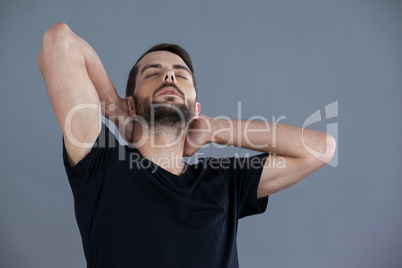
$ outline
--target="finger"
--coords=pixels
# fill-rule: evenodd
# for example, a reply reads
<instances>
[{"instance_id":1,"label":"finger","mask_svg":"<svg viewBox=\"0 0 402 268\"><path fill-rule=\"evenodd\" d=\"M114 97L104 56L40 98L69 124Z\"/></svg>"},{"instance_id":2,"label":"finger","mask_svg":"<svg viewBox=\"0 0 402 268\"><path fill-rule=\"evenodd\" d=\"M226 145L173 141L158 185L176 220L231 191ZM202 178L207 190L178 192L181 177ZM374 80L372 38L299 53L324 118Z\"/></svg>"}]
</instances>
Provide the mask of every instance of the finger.
<instances>
[{"instance_id":1,"label":"finger","mask_svg":"<svg viewBox=\"0 0 402 268\"><path fill-rule=\"evenodd\" d=\"M186 148L185 146L183 155L187 157L194 155L199 149L200 148L188 147Z\"/></svg>"}]
</instances>

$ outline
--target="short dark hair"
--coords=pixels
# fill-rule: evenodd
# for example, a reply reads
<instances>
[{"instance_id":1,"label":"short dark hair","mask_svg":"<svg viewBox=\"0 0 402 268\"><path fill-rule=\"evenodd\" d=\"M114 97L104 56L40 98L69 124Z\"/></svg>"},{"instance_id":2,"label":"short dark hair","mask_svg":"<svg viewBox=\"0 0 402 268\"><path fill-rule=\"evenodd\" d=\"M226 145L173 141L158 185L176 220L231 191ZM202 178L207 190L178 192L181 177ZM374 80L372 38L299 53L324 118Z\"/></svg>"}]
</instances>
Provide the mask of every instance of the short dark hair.
<instances>
[{"instance_id":1,"label":"short dark hair","mask_svg":"<svg viewBox=\"0 0 402 268\"><path fill-rule=\"evenodd\" d=\"M178 45L174 44L162 43L157 45L156 45L149 49L141 55L135 64L130 71L126 89L126 96L133 96L136 84L136 77L138 73L138 64L141 59L146 55L152 52L159 51L167 51L175 54L179 56L185 63L190 70L192 75L193 85L197 94L198 90L197 85L191 58L187 51Z\"/></svg>"}]
</instances>

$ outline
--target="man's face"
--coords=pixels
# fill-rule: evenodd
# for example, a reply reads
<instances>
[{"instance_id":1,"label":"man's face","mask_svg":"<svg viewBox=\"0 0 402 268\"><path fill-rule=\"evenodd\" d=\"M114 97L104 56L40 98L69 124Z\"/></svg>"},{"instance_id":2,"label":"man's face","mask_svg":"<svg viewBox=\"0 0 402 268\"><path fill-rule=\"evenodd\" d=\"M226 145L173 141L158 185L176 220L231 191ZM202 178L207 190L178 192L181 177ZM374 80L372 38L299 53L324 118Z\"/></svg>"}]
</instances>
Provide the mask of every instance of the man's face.
<instances>
[{"instance_id":1,"label":"man's face","mask_svg":"<svg viewBox=\"0 0 402 268\"><path fill-rule=\"evenodd\" d=\"M199 113L199 104L196 100L196 92L193 83L191 72L181 58L177 55L173 53L165 51L157 51L147 54L138 64L138 73L136 79L136 88L134 92L135 109L138 116L141 116L149 123L151 112L154 111L154 122L155 126L161 125L171 127L181 127L177 124L182 123L187 124L193 117Z\"/></svg>"}]
</instances>

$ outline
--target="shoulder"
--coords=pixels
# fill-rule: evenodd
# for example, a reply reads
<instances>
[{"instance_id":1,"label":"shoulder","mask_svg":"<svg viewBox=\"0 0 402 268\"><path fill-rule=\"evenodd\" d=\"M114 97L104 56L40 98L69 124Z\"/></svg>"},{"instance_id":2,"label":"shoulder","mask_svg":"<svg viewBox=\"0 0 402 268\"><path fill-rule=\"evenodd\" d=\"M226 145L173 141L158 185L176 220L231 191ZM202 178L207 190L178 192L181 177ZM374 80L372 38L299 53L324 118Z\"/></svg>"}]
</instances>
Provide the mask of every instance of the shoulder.
<instances>
[{"instance_id":1,"label":"shoulder","mask_svg":"<svg viewBox=\"0 0 402 268\"><path fill-rule=\"evenodd\" d=\"M125 146L120 145L118 140L115 135L116 135L109 127L102 123L100 132L95 141L91 145L87 147L85 151L78 155L74 155L75 158L71 157L71 154L67 145L65 136L63 136L63 155L64 165L70 168L74 167L78 165L82 166L85 163L89 162L90 159L94 158L94 156L99 154L102 151L111 151L118 148L122 148Z\"/></svg>"}]
</instances>

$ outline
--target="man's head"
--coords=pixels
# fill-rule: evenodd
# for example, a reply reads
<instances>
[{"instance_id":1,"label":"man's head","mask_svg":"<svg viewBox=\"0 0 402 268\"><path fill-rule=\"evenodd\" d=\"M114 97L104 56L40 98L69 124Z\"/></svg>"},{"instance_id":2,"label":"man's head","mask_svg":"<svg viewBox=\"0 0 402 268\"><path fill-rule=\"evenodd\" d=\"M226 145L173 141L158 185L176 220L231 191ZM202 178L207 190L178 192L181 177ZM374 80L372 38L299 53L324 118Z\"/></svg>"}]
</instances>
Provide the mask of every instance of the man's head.
<instances>
[{"instance_id":1,"label":"man's head","mask_svg":"<svg viewBox=\"0 0 402 268\"><path fill-rule=\"evenodd\" d=\"M200 106L196 101L197 95L197 88L192 63L190 57L186 51L177 45L167 44L160 44L150 49L142 55L131 70L127 84L126 97L132 105L134 109L131 114L140 116L149 124L158 129L165 131L169 129L181 132L191 119L198 117Z\"/></svg>"},{"instance_id":2,"label":"man's head","mask_svg":"<svg viewBox=\"0 0 402 268\"><path fill-rule=\"evenodd\" d=\"M177 55L182 59L187 66L191 73L192 78L194 87L197 94L198 90L197 85L191 58L187 51L178 45L174 44L162 43L157 45L156 45L149 49L144 53L140 56L136 63L130 71L129 76L127 83L126 90L126 97L133 96L136 86L136 80L139 69L139 64L142 59L148 54L157 51L167 51Z\"/></svg>"}]
</instances>

